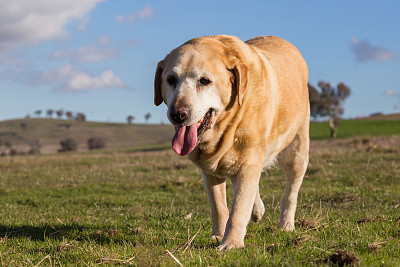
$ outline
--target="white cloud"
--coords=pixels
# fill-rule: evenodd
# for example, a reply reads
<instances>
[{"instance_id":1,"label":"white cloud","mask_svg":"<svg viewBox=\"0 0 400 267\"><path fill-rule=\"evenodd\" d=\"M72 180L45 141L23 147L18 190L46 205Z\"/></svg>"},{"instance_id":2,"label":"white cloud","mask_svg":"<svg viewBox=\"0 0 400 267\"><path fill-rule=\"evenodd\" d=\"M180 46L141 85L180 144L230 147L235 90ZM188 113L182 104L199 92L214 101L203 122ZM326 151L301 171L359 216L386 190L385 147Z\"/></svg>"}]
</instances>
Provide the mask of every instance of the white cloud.
<instances>
[{"instance_id":1,"label":"white cloud","mask_svg":"<svg viewBox=\"0 0 400 267\"><path fill-rule=\"evenodd\" d=\"M79 23L78 28L80 30L85 31L87 27L87 23L88 25L91 21L91 18L89 17L85 17L81 19Z\"/></svg>"},{"instance_id":2,"label":"white cloud","mask_svg":"<svg viewBox=\"0 0 400 267\"><path fill-rule=\"evenodd\" d=\"M87 47L82 47L78 49L70 49L59 51L54 52L51 57L51 59L56 60L70 60L77 63L83 63L98 62L118 58L119 54L118 50L110 48L102 48L95 46L89 46Z\"/></svg>"},{"instance_id":3,"label":"white cloud","mask_svg":"<svg viewBox=\"0 0 400 267\"><path fill-rule=\"evenodd\" d=\"M47 84L51 84L56 83L60 81L68 79L77 75L80 75L82 72L73 68L72 66L68 64L62 67L42 73L39 78L39 80L36 80L36 83Z\"/></svg>"},{"instance_id":4,"label":"white cloud","mask_svg":"<svg viewBox=\"0 0 400 267\"><path fill-rule=\"evenodd\" d=\"M155 16L155 12L151 7L147 5L142 10L137 13L134 13L126 15L118 15L115 20L115 21L120 23L124 22L128 23L132 23L137 19L147 19L152 18Z\"/></svg>"},{"instance_id":5,"label":"white cloud","mask_svg":"<svg viewBox=\"0 0 400 267\"><path fill-rule=\"evenodd\" d=\"M114 39L108 36L99 36L97 41L98 41L99 44L104 45L112 44L116 41Z\"/></svg>"},{"instance_id":6,"label":"white cloud","mask_svg":"<svg viewBox=\"0 0 400 267\"><path fill-rule=\"evenodd\" d=\"M124 41L123 40L122 45L130 47L128 46L137 46L141 44L141 41L137 39L129 39Z\"/></svg>"},{"instance_id":7,"label":"white cloud","mask_svg":"<svg viewBox=\"0 0 400 267\"><path fill-rule=\"evenodd\" d=\"M116 76L111 70L107 70L103 72L97 76L92 75L80 70L74 68L69 64L62 67L42 73L39 77L31 81L31 84L40 85L53 85L55 90L62 91L70 92L87 91L103 89L126 88L126 86L121 79Z\"/></svg>"},{"instance_id":8,"label":"white cloud","mask_svg":"<svg viewBox=\"0 0 400 267\"><path fill-rule=\"evenodd\" d=\"M144 9L139 12L139 18L142 19L153 18L155 16L155 12L150 6L146 6Z\"/></svg>"},{"instance_id":9,"label":"white cloud","mask_svg":"<svg viewBox=\"0 0 400 267\"><path fill-rule=\"evenodd\" d=\"M136 16L133 14L129 14L131 15L118 15L116 18L116 22L126 22L131 23L135 20Z\"/></svg>"},{"instance_id":10,"label":"white cloud","mask_svg":"<svg viewBox=\"0 0 400 267\"><path fill-rule=\"evenodd\" d=\"M96 77L85 73L81 73L73 76L64 83L60 88L67 91L84 91L101 89L112 88L120 88L125 86L121 79L115 76L111 70L107 70L103 72L103 73Z\"/></svg>"},{"instance_id":11,"label":"white cloud","mask_svg":"<svg viewBox=\"0 0 400 267\"><path fill-rule=\"evenodd\" d=\"M382 94L385 96L393 96L397 94L392 90L387 90Z\"/></svg>"},{"instance_id":12,"label":"white cloud","mask_svg":"<svg viewBox=\"0 0 400 267\"><path fill-rule=\"evenodd\" d=\"M33 44L47 40L62 39L69 35L64 28L67 22L73 19L81 21L80 28L84 28L89 20L86 15L99 3L105 0L37 0L33 1L21 0L14 0L10 1L2 0L0 3L0 51L7 51L22 45Z\"/></svg>"},{"instance_id":13,"label":"white cloud","mask_svg":"<svg viewBox=\"0 0 400 267\"><path fill-rule=\"evenodd\" d=\"M354 36L351 40L351 44L353 51L356 55L356 59L361 62L365 62L370 60L385 61L392 61L396 59L396 55L395 53L384 48L380 46L373 46L368 40L360 41L355 37Z\"/></svg>"}]
</instances>

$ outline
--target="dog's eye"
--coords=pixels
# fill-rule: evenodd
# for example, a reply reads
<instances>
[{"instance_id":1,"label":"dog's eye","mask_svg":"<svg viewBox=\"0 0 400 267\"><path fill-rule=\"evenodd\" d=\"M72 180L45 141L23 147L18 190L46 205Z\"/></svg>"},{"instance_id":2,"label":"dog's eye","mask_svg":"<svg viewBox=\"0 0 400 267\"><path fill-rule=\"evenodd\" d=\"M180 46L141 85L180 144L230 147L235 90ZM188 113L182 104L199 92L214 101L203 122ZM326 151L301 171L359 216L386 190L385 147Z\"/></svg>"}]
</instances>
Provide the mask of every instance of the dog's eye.
<instances>
[{"instance_id":1,"label":"dog's eye","mask_svg":"<svg viewBox=\"0 0 400 267\"><path fill-rule=\"evenodd\" d=\"M205 77L201 77L199 81L201 85L206 86L210 84L211 82L211 80Z\"/></svg>"},{"instance_id":2,"label":"dog's eye","mask_svg":"<svg viewBox=\"0 0 400 267\"><path fill-rule=\"evenodd\" d=\"M177 78L175 76L171 75L172 76L167 77L167 81L169 85L174 86L176 86L177 82Z\"/></svg>"}]
</instances>

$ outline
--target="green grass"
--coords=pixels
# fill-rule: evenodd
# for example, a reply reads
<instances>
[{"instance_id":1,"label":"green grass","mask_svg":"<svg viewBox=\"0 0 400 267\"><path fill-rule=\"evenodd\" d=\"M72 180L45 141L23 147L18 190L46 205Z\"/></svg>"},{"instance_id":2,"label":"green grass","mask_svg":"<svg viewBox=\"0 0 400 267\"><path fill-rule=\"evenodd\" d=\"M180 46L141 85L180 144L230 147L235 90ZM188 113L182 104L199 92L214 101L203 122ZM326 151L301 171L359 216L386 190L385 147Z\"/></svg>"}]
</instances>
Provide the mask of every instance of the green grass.
<instances>
[{"instance_id":1,"label":"green grass","mask_svg":"<svg viewBox=\"0 0 400 267\"><path fill-rule=\"evenodd\" d=\"M337 138L346 138L358 136L382 136L400 135L400 120L341 120ZM329 138L330 134L328 122L320 122L318 123L311 123L310 128L310 138L313 140L324 139Z\"/></svg>"},{"instance_id":2,"label":"green grass","mask_svg":"<svg viewBox=\"0 0 400 267\"><path fill-rule=\"evenodd\" d=\"M354 254L363 266L400 266L400 164L400 154L398 150L369 152L362 150L347 150L339 148L332 151L311 155L310 165L300 192L297 214L297 230L290 234L277 229L279 214L279 201L284 189L284 178L280 171L273 170L261 179L260 192L266 208L266 212L261 222L249 224L244 248L230 251L217 251L218 242L209 240L211 225L209 206L200 171L187 160L174 154L170 150L145 152L117 151L6 157L0 159L0 263L4 266L93 266L97 265L178 266L167 250L186 266L278 266L327 265L328 257L337 251L343 250ZM228 202L231 203L232 187L228 182ZM193 236L193 242L186 243Z\"/></svg>"}]
</instances>

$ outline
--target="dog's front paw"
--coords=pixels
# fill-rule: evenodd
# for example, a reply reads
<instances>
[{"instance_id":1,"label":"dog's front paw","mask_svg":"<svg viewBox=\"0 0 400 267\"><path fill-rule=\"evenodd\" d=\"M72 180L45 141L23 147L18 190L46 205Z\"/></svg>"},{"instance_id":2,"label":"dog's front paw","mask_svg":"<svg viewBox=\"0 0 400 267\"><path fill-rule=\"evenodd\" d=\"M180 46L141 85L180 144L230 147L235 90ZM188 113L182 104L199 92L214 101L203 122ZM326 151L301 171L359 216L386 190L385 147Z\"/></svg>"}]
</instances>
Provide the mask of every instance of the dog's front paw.
<instances>
[{"instance_id":1,"label":"dog's front paw","mask_svg":"<svg viewBox=\"0 0 400 267\"><path fill-rule=\"evenodd\" d=\"M279 224L279 228L283 230L283 231L290 232L294 231L295 229L295 227L294 222L280 222Z\"/></svg>"},{"instance_id":2,"label":"dog's front paw","mask_svg":"<svg viewBox=\"0 0 400 267\"><path fill-rule=\"evenodd\" d=\"M229 250L233 248L240 248L244 247L244 241L242 240L225 240L216 248L221 251L222 250Z\"/></svg>"}]
</instances>

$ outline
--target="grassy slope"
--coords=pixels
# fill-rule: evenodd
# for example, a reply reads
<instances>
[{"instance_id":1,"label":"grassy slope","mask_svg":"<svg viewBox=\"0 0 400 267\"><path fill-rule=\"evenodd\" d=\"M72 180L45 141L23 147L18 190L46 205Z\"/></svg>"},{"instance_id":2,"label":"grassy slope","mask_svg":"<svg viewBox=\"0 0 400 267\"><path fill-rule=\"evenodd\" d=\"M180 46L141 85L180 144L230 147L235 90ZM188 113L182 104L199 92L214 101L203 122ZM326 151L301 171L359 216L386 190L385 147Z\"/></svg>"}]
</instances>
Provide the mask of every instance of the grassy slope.
<instances>
[{"instance_id":1,"label":"grassy slope","mask_svg":"<svg viewBox=\"0 0 400 267\"><path fill-rule=\"evenodd\" d=\"M19 120L13 120L0 122L0 140L9 141L14 145L23 145L27 146L32 140L39 140L44 147L45 152L55 152L60 148L59 142L67 138L72 138L79 143L78 151L87 149L87 140L92 137L97 136L107 139L107 146L116 148L127 147L133 147L163 145L170 144L171 136L173 136L173 128L169 125L145 125L133 124L133 125L113 123L85 122L45 119L23 119ZM26 130L20 127L21 123L25 123L27 126ZM25 152L29 148L24 148ZM68 129L66 125L70 126Z\"/></svg>"},{"instance_id":2,"label":"grassy slope","mask_svg":"<svg viewBox=\"0 0 400 267\"><path fill-rule=\"evenodd\" d=\"M400 266L400 226L398 222L400 191L400 155L397 150L369 152L363 150L355 151L336 148L322 153L312 153L308 171L300 193L297 215L297 231L292 233L281 232L277 228L279 216L279 201L284 189L284 179L279 171L272 170L267 177L263 174L260 185L260 192L266 207L264 218L259 224L250 223L245 240L246 248L227 252L216 251L217 243L208 239L211 229L209 206L199 170L186 159L175 155L171 151L130 153L126 152L103 153L99 152L7 157L0 159L0 259L3 266L49 265L62 266L93 266L99 264L133 264L139 266L177 266L167 250L186 266L192 265L215 266L299 266L305 264L323 264L335 251L342 250L352 253L366 266ZM228 202L231 203L232 187L228 182ZM185 244L190 237L195 237L189 246Z\"/></svg>"},{"instance_id":3,"label":"grassy slope","mask_svg":"<svg viewBox=\"0 0 400 267\"><path fill-rule=\"evenodd\" d=\"M22 151L28 151L30 142L38 139L43 146L42 152L47 153L54 153L60 148L59 143L62 139L72 138L79 143L78 150L87 150L87 140L94 136L104 137L107 141L107 146L113 148L126 148L150 146L169 147L171 139L173 135L173 128L169 125L132 125L113 123L88 122L82 123L73 121L42 119L25 119L21 120L13 120L0 122L0 141L9 141L15 146L20 146ZM387 136L400 134L400 114L391 114L393 115L380 116L359 120L347 120L341 121L341 125L338 133L338 138L346 138L356 136L377 136L382 135ZM313 140L329 138L329 129L326 121L320 123L311 123L310 132L310 136ZM24 130L20 127L21 123L25 123L28 127ZM67 129L65 125L71 125Z\"/></svg>"}]
</instances>

